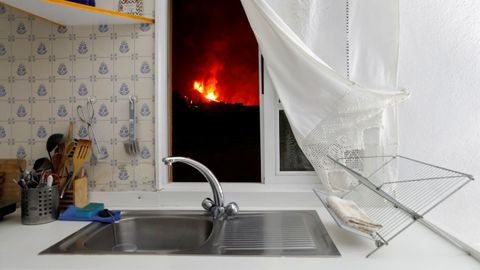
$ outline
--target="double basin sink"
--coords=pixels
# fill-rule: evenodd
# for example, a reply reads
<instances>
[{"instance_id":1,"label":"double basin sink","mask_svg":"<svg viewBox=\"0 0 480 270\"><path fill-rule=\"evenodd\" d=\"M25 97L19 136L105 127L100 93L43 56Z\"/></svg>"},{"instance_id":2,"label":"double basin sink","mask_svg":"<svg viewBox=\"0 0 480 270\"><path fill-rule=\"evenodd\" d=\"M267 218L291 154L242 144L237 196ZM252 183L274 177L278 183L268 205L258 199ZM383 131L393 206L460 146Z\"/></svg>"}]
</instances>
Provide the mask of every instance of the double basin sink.
<instances>
[{"instance_id":1,"label":"double basin sink","mask_svg":"<svg viewBox=\"0 0 480 270\"><path fill-rule=\"evenodd\" d=\"M181 254L232 255L298 256L340 256L337 249L315 211L273 211L241 212L236 216L221 220L213 220L211 216L204 212L198 211L123 211L121 220L113 224L91 223L58 243L45 250L40 254Z\"/></svg>"}]
</instances>

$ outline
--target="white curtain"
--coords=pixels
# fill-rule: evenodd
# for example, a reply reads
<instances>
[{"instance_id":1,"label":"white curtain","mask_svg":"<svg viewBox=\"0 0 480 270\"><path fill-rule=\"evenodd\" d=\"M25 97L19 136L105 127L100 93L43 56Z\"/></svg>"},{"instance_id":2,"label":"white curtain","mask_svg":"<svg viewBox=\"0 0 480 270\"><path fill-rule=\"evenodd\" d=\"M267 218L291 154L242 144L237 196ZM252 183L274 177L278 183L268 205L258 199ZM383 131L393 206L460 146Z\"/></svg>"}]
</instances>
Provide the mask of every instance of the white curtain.
<instances>
[{"instance_id":1,"label":"white curtain","mask_svg":"<svg viewBox=\"0 0 480 270\"><path fill-rule=\"evenodd\" d=\"M327 156L338 158L371 155L396 154L397 134L395 103L408 97L405 91L397 90L396 83L398 44L398 0L241 0L265 60L266 67L291 125L298 143L315 169L326 189L337 191L348 190L355 182L342 170L336 170Z\"/></svg>"}]
</instances>

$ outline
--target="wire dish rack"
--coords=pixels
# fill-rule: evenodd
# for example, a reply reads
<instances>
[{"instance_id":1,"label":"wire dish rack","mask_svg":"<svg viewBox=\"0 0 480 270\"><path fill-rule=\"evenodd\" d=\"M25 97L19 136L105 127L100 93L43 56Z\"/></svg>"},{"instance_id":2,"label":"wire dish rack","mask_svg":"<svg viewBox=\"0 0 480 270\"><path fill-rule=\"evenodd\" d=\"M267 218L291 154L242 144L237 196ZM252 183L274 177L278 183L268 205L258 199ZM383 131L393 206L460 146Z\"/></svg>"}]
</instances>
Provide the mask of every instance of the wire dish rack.
<instances>
[{"instance_id":1,"label":"wire dish rack","mask_svg":"<svg viewBox=\"0 0 480 270\"><path fill-rule=\"evenodd\" d=\"M375 242L376 248L365 257L368 257L382 247L386 245L416 221L420 222L436 233L448 239L442 232L424 220L422 217L468 183L474 180L473 176L401 156L373 156L369 157L356 157L335 159L330 157L336 166L346 171L355 182L354 189L340 196L341 198L353 201L376 223L381 224L383 227L372 234L365 233L343 222L327 204L328 194L318 189L313 189L316 194L339 227L356 234L370 239Z\"/></svg>"}]
</instances>

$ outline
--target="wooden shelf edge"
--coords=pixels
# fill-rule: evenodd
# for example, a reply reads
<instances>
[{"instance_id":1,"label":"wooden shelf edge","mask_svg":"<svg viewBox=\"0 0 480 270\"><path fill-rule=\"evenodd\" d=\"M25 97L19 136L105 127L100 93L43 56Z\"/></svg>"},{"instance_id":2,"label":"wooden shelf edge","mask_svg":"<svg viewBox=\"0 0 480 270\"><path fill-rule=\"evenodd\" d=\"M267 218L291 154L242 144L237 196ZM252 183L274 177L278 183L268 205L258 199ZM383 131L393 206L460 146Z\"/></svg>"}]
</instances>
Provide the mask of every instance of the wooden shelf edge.
<instances>
[{"instance_id":1,"label":"wooden shelf edge","mask_svg":"<svg viewBox=\"0 0 480 270\"><path fill-rule=\"evenodd\" d=\"M147 23L155 23L155 20L152 18L150 18L123 13L106 9L94 7L86 5L76 3L63 0L43 0L43 2L49 3L51 4L60 5L72 8L80 9L88 11L107 15L125 18Z\"/></svg>"}]
</instances>

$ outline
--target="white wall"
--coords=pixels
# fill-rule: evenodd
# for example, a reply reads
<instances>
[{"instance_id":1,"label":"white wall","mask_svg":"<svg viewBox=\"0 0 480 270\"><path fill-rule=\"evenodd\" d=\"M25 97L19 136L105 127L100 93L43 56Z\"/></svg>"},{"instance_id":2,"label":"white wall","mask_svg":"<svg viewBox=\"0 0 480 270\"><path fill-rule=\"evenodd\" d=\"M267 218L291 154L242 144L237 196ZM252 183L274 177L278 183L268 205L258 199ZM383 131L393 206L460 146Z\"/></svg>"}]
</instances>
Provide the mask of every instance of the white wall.
<instances>
[{"instance_id":1,"label":"white wall","mask_svg":"<svg viewBox=\"0 0 480 270\"><path fill-rule=\"evenodd\" d=\"M399 86L407 88L412 94L411 99L400 107L400 136L401 154L475 175L479 180L468 185L428 217L447 230L452 231L463 240L480 247L480 71L480 0L400 0L400 43Z\"/></svg>"}]
</instances>

